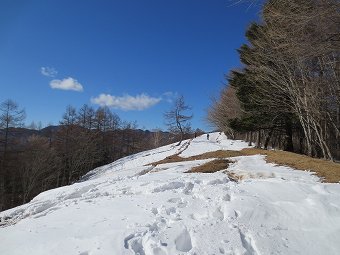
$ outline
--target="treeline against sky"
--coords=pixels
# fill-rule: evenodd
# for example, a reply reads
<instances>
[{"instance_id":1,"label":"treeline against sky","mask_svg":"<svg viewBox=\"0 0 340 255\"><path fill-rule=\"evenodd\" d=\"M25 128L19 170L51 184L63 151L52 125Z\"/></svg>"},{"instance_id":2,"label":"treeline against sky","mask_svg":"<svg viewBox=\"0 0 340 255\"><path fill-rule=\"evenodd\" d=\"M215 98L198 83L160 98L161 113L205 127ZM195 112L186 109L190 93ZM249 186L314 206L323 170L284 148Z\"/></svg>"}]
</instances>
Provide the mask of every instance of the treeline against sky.
<instances>
[{"instance_id":1,"label":"treeline against sky","mask_svg":"<svg viewBox=\"0 0 340 255\"><path fill-rule=\"evenodd\" d=\"M0 211L27 202L42 191L70 184L76 181L90 170L125 156L170 143L177 139L170 134L157 130L152 132L139 130L136 123L123 122L118 115L112 112L107 108L100 108L96 110L87 105L77 110L69 105L58 126L51 126L40 130L36 130L20 128L25 117L24 111L20 110L17 104L10 100L1 103L0 112L0 120L1 124L0 133Z\"/></svg>"},{"instance_id":2,"label":"treeline against sky","mask_svg":"<svg viewBox=\"0 0 340 255\"><path fill-rule=\"evenodd\" d=\"M209 110L208 120L231 136L241 136L261 147L265 148L272 147L306 154L315 157L320 157L331 160L340 159L340 8L340 2L336 0L269 0L264 3L262 11L262 22L251 24L246 33L248 43L240 47L239 51L240 59L243 64L242 68L236 69L226 76L227 86L222 90L219 98L215 100Z\"/></svg>"}]
</instances>

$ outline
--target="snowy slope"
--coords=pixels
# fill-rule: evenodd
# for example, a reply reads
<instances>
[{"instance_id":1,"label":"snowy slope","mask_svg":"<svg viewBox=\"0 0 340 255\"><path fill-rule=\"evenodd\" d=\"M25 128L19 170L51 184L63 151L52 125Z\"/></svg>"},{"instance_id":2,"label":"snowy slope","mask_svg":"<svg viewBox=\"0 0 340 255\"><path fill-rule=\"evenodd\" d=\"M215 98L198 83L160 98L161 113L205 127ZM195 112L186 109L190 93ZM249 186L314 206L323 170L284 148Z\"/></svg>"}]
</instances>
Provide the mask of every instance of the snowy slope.
<instances>
[{"instance_id":1,"label":"snowy slope","mask_svg":"<svg viewBox=\"0 0 340 255\"><path fill-rule=\"evenodd\" d=\"M210 135L210 141L204 136L183 143L181 147L170 145L124 158L106 166L95 169L85 177L83 182L42 193L27 204L0 213L0 217L7 220L0 230L0 255L31 254L80 254L85 255L108 254L170 255L177 254L340 254L340 185L319 183L317 178L309 173L266 163L262 155L232 158L235 163L228 169L246 176L240 183L231 182L223 171L211 174L189 174L183 172L210 160L202 160L163 164L153 167L148 164L178 153L182 156L186 157L220 149L239 150L247 146L245 142L228 140L223 134L215 133Z\"/></svg>"}]
</instances>

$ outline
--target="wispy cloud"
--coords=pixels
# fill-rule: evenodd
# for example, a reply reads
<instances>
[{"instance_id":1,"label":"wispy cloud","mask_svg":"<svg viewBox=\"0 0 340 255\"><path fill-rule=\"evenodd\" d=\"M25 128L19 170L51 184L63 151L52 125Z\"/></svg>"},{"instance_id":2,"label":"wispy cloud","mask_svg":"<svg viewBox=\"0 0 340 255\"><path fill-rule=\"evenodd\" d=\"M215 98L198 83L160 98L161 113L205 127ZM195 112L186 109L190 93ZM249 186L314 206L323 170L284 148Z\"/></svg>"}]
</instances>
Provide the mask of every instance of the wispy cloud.
<instances>
[{"instance_id":1,"label":"wispy cloud","mask_svg":"<svg viewBox=\"0 0 340 255\"><path fill-rule=\"evenodd\" d=\"M55 79L50 82L50 87L53 89L67 90L71 90L79 92L82 92L83 90L83 86L76 80L70 77L62 80Z\"/></svg>"},{"instance_id":2,"label":"wispy cloud","mask_svg":"<svg viewBox=\"0 0 340 255\"><path fill-rule=\"evenodd\" d=\"M55 77L58 73L58 72L55 68L51 67L41 67L41 69L40 70L42 75L49 77Z\"/></svg>"},{"instance_id":3,"label":"wispy cloud","mask_svg":"<svg viewBox=\"0 0 340 255\"><path fill-rule=\"evenodd\" d=\"M162 94L162 99L168 102L168 103L172 103L178 96L178 93L177 92L173 92L169 91L170 92L166 92Z\"/></svg>"},{"instance_id":4,"label":"wispy cloud","mask_svg":"<svg viewBox=\"0 0 340 255\"><path fill-rule=\"evenodd\" d=\"M134 96L127 95L121 96L115 96L108 94L101 94L97 97L93 98L91 98L91 102L98 105L110 107L127 111L134 110L140 110L138 111L144 110L153 106L160 102L162 100L160 97L156 98L155 97L151 97L144 93L142 93L142 94Z\"/></svg>"}]
</instances>

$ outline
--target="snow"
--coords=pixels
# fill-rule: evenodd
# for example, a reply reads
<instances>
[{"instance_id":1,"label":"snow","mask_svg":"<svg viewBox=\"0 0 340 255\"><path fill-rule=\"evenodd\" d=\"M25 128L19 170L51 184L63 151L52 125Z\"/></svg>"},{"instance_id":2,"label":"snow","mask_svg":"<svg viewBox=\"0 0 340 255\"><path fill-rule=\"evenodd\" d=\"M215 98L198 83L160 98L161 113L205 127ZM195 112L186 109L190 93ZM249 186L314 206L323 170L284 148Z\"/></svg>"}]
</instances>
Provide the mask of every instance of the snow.
<instances>
[{"instance_id":1,"label":"snow","mask_svg":"<svg viewBox=\"0 0 340 255\"><path fill-rule=\"evenodd\" d=\"M203 135L192 140L189 145L187 149L180 153L181 158L182 157L188 157L197 155L202 154L206 152L210 152L220 150L230 150L239 151L247 147L247 143L243 142L245 141L227 139L227 136L223 133L216 132L215 133L211 133L209 134L209 138L208 140L207 135Z\"/></svg>"},{"instance_id":2,"label":"snow","mask_svg":"<svg viewBox=\"0 0 340 255\"><path fill-rule=\"evenodd\" d=\"M234 162L228 170L243 176L243 180L237 183L229 180L228 176L222 171L210 174L189 174L185 172L212 159L162 164L155 167L148 164L175 154L186 157L220 149L231 150L239 150L248 146L245 142L228 140L225 136L218 133L212 133L208 141L205 134L195 139L184 141L181 146L171 145L133 155L96 169L84 177L82 182L41 193L29 203L0 213L0 217L5 219L0 230L0 255L31 254L79 254L83 255L116 254L162 255L183 254L334 254L340 254L340 185L321 183L312 173L266 163L264 156L259 155L230 158Z\"/></svg>"}]
</instances>

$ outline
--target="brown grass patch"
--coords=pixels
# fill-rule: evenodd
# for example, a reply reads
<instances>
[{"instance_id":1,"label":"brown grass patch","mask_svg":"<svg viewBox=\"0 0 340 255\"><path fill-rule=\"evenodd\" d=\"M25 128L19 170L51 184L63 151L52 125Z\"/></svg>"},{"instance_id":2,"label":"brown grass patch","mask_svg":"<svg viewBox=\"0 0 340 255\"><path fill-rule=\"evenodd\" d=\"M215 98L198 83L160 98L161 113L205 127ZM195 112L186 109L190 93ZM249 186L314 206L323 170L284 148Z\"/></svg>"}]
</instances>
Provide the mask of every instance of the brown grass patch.
<instances>
[{"instance_id":1,"label":"brown grass patch","mask_svg":"<svg viewBox=\"0 0 340 255\"><path fill-rule=\"evenodd\" d=\"M215 158L224 158L240 156L244 155L243 153L239 151L219 150L217 151L204 153L202 154L193 156L186 158L181 157L177 154L169 156L162 160L148 164L151 165L156 166L160 164L189 161L200 160Z\"/></svg>"},{"instance_id":2,"label":"brown grass patch","mask_svg":"<svg viewBox=\"0 0 340 255\"><path fill-rule=\"evenodd\" d=\"M222 170L227 169L229 165L230 161L229 161L225 159L216 159L196 167L194 167L186 173L213 173Z\"/></svg>"},{"instance_id":3,"label":"brown grass patch","mask_svg":"<svg viewBox=\"0 0 340 255\"><path fill-rule=\"evenodd\" d=\"M179 156L177 154L173 155L167 157L162 160L155 162L154 162L148 165L156 166L160 164L172 163L177 162L181 162L185 161L185 158L183 158Z\"/></svg>"},{"instance_id":4,"label":"brown grass patch","mask_svg":"<svg viewBox=\"0 0 340 255\"><path fill-rule=\"evenodd\" d=\"M293 167L291 168L302 170L306 170L314 172L321 178L323 182L334 183L340 182L340 164L325 160L313 158L303 155L290 152L283 151L269 150L265 150L252 148L248 148L241 151L244 155L255 155L257 154L266 155L266 161L270 163L274 163L279 165Z\"/></svg>"},{"instance_id":5,"label":"brown grass patch","mask_svg":"<svg viewBox=\"0 0 340 255\"><path fill-rule=\"evenodd\" d=\"M209 172L204 170L209 168L214 169L213 166L215 164L219 164L219 159L223 159L231 157L244 156L256 155L258 154L262 155L266 155L266 161L269 163L274 163L279 165L293 167L291 168L302 170L306 170L314 172L321 178L323 182L334 183L340 182L340 164L320 159L313 158L303 155L290 152L275 150L267 150L252 148L247 148L240 151L227 151L221 150L210 152L186 158L180 157L178 154L170 156L165 159L149 164L155 166L161 164L188 161L209 159L214 158L218 159L207 163L207 166L202 165L202 172ZM194 168L190 172L200 172ZM219 166L216 166L217 171L221 170L226 168L219 169Z\"/></svg>"},{"instance_id":6,"label":"brown grass patch","mask_svg":"<svg viewBox=\"0 0 340 255\"><path fill-rule=\"evenodd\" d=\"M221 150L217 150L219 151L208 152L195 156L189 158L193 158L191 160L209 159L212 158L224 158L235 157L245 155L240 151L239 151Z\"/></svg>"}]
</instances>

